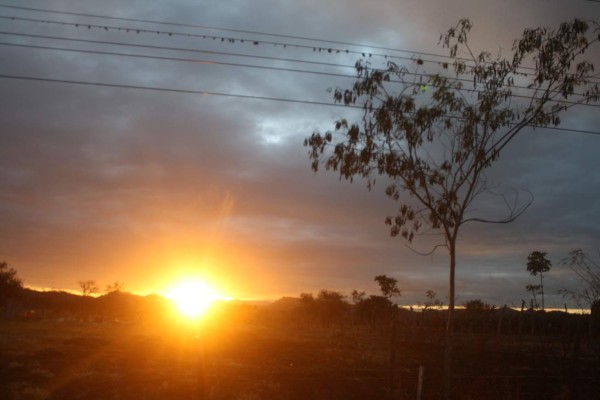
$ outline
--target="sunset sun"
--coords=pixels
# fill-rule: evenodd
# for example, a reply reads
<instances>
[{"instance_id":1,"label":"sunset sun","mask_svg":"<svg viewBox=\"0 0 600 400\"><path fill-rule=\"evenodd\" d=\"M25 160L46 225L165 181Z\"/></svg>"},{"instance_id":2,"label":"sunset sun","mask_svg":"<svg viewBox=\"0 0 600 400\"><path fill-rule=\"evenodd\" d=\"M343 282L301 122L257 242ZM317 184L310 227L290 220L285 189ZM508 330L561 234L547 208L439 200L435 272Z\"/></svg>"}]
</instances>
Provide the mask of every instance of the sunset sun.
<instances>
[{"instance_id":1,"label":"sunset sun","mask_svg":"<svg viewBox=\"0 0 600 400\"><path fill-rule=\"evenodd\" d=\"M169 297L175 304L180 313L189 318L193 318L201 316L211 305L214 301L220 298L214 289L213 289L203 282L194 280L187 280L181 282L168 292L167 297Z\"/></svg>"}]
</instances>

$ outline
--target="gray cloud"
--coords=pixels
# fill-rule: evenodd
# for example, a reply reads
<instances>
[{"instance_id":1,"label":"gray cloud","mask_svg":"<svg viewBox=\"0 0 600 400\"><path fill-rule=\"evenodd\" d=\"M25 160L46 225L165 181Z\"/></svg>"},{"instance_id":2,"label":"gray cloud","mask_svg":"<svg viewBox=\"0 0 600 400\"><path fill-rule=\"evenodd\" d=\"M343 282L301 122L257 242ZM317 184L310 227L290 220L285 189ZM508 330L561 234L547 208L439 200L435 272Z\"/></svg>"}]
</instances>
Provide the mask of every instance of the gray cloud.
<instances>
[{"instance_id":1,"label":"gray cloud","mask_svg":"<svg viewBox=\"0 0 600 400\"><path fill-rule=\"evenodd\" d=\"M328 130L337 118L359 119L361 114L346 109L300 104L2 79L0 98L0 219L0 256L16 267L30 285L75 288L77 279L124 280L131 290L150 291L176 257L222 257L218 272L234 282L240 296L269 297L327 288L376 290L372 277L383 272L400 279L406 302L424 301L425 290L434 289L444 297L447 259L442 249L432 257L419 257L390 236L382 220L395 211L396 205L384 196L382 181L369 193L362 182L340 182L335 174L311 171L302 140L314 130ZM527 2L460 1L449 7L443 2L316 2L258 2L83 2L52 2L55 9L255 30L442 53L437 45L438 35L463 16L475 21L474 47L505 52L524 27L558 23L572 16L587 16L595 6L582 1L576 6L561 1ZM526 255L534 249L548 251L555 263L572 247L591 248L599 236L600 205L598 201L597 136L540 131L525 133L508 148L490 176L502 190L528 189L536 199L521 219L510 225L473 225L466 228L460 242L458 284L462 299L481 297L498 304L520 303L528 279L524 266ZM327 87L352 85L352 79L224 66L1 47L0 73L122 84L186 89L331 102ZM109 31L2 20L2 30L124 42L225 51L354 65L356 56L246 42L232 44L198 38ZM12 37L11 42L206 59L353 74L350 69L243 58L69 43ZM563 125L593 131L600 124L595 109L580 107L569 114ZM264 40L264 36L161 26L157 29ZM50 15L48 19L97 23L99 19ZM414 247L426 250L436 243L432 237L418 239ZM483 212L499 213L498 203L484 202L477 207ZM111 26L148 27L141 23L111 21ZM574 282L559 274L552 288ZM336 45L341 48L377 53L384 50ZM243 286L257 275L263 278L254 288ZM44 14L10 11L10 15L36 17ZM25 5L47 7L39 2L31 1ZM371 58L374 63L385 63L385 59ZM276 39L296 44L299 40Z\"/></svg>"}]
</instances>

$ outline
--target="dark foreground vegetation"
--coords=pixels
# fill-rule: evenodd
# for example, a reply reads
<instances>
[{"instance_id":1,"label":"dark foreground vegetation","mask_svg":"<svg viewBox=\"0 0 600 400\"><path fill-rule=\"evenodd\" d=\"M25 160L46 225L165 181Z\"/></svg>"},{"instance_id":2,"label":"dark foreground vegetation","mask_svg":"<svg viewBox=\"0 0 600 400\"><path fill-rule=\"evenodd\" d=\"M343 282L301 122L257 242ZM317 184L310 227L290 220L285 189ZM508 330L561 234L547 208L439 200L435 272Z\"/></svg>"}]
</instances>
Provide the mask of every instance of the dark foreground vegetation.
<instances>
[{"instance_id":1,"label":"dark foreground vegetation","mask_svg":"<svg viewBox=\"0 0 600 400\"><path fill-rule=\"evenodd\" d=\"M381 300L351 305L328 292L312 300L287 298L265 306L231 303L218 304L204 321L191 324L177 319L167 302L157 297L143 297L118 292L97 298L58 294L29 293L19 309L13 307L13 316L0 320L0 399L388 399L418 399L419 370L422 374L421 399L438 399L441 391L445 311L436 309L414 311L389 307ZM600 330L591 315L574 315L561 312L517 311L509 309L474 308L457 312L453 384L454 399L600 399Z\"/></svg>"}]
</instances>

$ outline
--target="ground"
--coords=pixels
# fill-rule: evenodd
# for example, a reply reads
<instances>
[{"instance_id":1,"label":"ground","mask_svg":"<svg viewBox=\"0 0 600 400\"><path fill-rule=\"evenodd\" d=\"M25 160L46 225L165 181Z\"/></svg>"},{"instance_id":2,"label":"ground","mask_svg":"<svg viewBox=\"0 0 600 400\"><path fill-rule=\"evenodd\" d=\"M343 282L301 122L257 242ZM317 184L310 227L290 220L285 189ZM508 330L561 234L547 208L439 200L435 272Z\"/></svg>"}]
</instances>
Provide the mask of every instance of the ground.
<instances>
[{"instance_id":1,"label":"ground","mask_svg":"<svg viewBox=\"0 0 600 400\"><path fill-rule=\"evenodd\" d=\"M42 321L0 321L0 398L10 400L73 399L276 399L389 399L390 359L389 330L378 330L255 323L198 325L170 322L105 323ZM600 360L594 342L583 339L578 343L567 337L547 337L460 333L456 338L455 383L455 399L600 399ZM424 366L423 399L439 398L443 342L439 334L399 327L395 343L397 360L393 373L396 390L394 399L416 399L419 366Z\"/></svg>"}]
</instances>

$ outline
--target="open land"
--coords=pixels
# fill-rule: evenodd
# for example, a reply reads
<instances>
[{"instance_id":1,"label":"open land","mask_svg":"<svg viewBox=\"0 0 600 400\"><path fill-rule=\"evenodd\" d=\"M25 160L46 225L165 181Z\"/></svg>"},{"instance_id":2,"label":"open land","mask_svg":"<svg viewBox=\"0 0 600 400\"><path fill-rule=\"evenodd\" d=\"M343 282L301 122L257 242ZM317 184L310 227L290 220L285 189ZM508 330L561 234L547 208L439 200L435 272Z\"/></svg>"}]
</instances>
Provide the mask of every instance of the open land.
<instances>
[{"instance_id":1,"label":"open land","mask_svg":"<svg viewBox=\"0 0 600 400\"><path fill-rule=\"evenodd\" d=\"M422 313L407 313L404 319L400 318L392 342L388 326L374 327L299 323L295 318L267 318L265 314L255 313L252 318L219 320L211 323L189 324L172 320L127 322L53 321L0 321L0 398L9 400L42 399L416 399L420 366L423 372L422 399L439 398L443 352L443 329L435 328L435 313L428 324ZM526 324L520 334L507 329L506 322L499 335L496 325L464 324L456 335L453 371L455 399L600 399L600 355L598 339L577 328L576 320L569 331L561 327L560 334L532 332Z\"/></svg>"}]
</instances>

